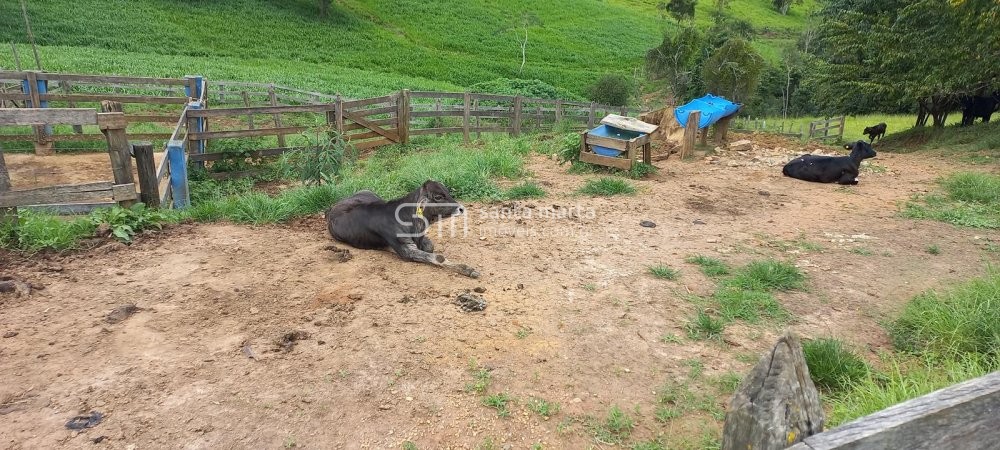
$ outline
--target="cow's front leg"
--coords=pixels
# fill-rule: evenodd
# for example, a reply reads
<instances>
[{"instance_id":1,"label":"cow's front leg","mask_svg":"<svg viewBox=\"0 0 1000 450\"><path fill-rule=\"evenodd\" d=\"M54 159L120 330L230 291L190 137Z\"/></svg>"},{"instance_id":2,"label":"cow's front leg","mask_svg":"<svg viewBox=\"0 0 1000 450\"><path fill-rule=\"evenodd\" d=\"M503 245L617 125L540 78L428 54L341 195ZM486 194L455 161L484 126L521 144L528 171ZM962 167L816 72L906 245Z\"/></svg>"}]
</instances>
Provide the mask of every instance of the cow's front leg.
<instances>
[{"instance_id":1,"label":"cow's front leg","mask_svg":"<svg viewBox=\"0 0 1000 450\"><path fill-rule=\"evenodd\" d=\"M421 250L415 242L411 241L405 242L393 242L392 247L401 257L410 261L427 263L449 269L471 278L478 278L480 274L477 270L464 264L454 263L450 261L443 255Z\"/></svg>"},{"instance_id":2,"label":"cow's front leg","mask_svg":"<svg viewBox=\"0 0 1000 450\"><path fill-rule=\"evenodd\" d=\"M859 173L847 170L842 173L841 178L837 182L838 184L845 185L857 185L858 183L857 177Z\"/></svg>"},{"instance_id":3,"label":"cow's front leg","mask_svg":"<svg viewBox=\"0 0 1000 450\"><path fill-rule=\"evenodd\" d=\"M423 235L415 239L415 243L419 249L425 252L432 253L434 252L434 245L426 235Z\"/></svg>"}]
</instances>

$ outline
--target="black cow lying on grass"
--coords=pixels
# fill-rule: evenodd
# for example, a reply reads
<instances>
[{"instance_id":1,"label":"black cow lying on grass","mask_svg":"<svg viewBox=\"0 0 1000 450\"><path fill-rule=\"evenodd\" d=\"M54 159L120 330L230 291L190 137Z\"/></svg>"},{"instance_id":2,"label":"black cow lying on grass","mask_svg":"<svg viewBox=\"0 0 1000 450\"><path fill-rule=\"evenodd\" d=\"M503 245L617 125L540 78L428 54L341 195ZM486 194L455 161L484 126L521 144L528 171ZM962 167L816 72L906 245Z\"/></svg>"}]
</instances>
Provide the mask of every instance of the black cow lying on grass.
<instances>
[{"instance_id":1,"label":"black cow lying on grass","mask_svg":"<svg viewBox=\"0 0 1000 450\"><path fill-rule=\"evenodd\" d=\"M867 135L869 138L871 143L873 143L876 137L880 140L885 135L887 128L886 122L877 124L877 125L865 128L862 134Z\"/></svg>"},{"instance_id":2,"label":"black cow lying on grass","mask_svg":"<svg viewBox=\"0 0 1000 450\"><path fill-rule=\"evenodd\" d=\"M838 184L851 185L858 184L857 178L860 165L863 159L875 157L876 153L869 144L859 140L852 144L845 145L845 149L851 150L850 155L845 157L820 156L808 154L800 156L786 164L783 169L783 175L806 181L826 183L837 182Z\"/></svg>"},{"instance_id":3,"label":"black cow lying on grass","mask_svg":"<svg viewBox=\"0 0 1000 450\"><path fill-rule=\"evenodd\" d=\"M439 182L428 180L419 188L403 197L387 202L369 190L361 191L333 205L326 213L329 234L337 240L360 249L383 249L390 246L400 257L409 261L422 262L450 269L469 277L478 278L479 272L469 266L450 262L442 255L434 253L434 246L426 235L428 225L444 218L464 214L464 208L453 199L446 187Z\"/></svg>"}]
</instances>

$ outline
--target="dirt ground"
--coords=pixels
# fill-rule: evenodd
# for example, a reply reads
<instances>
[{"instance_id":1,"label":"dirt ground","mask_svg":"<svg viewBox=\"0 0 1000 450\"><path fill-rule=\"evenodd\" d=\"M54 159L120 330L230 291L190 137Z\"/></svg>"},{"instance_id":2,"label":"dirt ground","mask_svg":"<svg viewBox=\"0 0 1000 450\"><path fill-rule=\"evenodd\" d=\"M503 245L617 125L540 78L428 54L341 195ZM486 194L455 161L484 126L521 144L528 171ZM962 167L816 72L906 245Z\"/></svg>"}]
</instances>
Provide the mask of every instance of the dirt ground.
<instances>
[{"instance_id":1,"label":"dirt ground","mask_svg":"<svg viewBox=\"0 0 1000 450\"><path fill-rule=\"evenodd\" d=\"M586 448L596 444L586 417L603 418L614 404L636 419L633 441L662 435L672 445L697 447L700 435L717 433L721 422L698 410L664 424L654 420L657 388L670 380L696 383L722 409L728 397L710 389L710 380L732 371L742 376L787 327L807 338L833 336L848 341L870 358L889 345L880 323L916 293L982 274L987 262L999 262L986 244L1000 242L1000 233L900 218L899 203L933 188L936 177L961 168L949 160L916 154L880 154L862 174L858 186L811 184L782 177L779 164L804 148L773 138L756 138L760 149L681 162L674 157L658 162L660 174L636 183L642 191L633 197L596 198L573 194L589 175L570 175L548 158L533 155L528 167L550 195L543 199L502 204L469 204L468 234L431 236L441 253L481 270L478 281L403 260L388 252L353 250L349 261L338 261L320 216L281 226L179 225L126 246L113 242L83 253L25 258L0 253L0 273L45 286L27 297L0 293L0 448L398 448L408 439L421 448L473 448L490 440L498 448ZM716 284L683 259L697 253L737 265L770 256L795 262L808 276L807 290L776 294L794 317L787 325L729 325L721 342L688 340L684 327L696 309L689 296L711 294ZM507 392L513 399L510 418L501 418L464 387L474 381L469 368L482 366L492 373L488 393ZM452 303L458 293L483 287L486 311L468 314ZM103 423L81 432L65 429L68 419L90 411L102 412ZM532 397L559 403L562 409L547 421L526 407ZM648 274L646 267L662 263L681 270L678 281L659 280ZM116 324L105 319L115 307L133 302L141 309ZM14 155L14 186L24 169ZM508 207L506 218L490 215L493 207ZM682 337L678 343L660 340L664 334ZM941 247L940 256L926 253L931 244ZM642 219L656 222L656 228L640 227ZM72 165L73 157L51 160Z\"/></svg>"}]
</instances>

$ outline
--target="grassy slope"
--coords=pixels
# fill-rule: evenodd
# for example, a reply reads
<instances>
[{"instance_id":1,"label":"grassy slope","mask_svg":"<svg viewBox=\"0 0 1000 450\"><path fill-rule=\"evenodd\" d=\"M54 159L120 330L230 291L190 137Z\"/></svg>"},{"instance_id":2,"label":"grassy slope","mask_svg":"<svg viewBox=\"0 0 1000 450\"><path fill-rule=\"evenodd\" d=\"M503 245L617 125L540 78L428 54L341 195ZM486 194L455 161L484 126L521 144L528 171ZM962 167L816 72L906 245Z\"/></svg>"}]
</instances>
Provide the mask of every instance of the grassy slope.
<instances>
[{"instance_id":1,"label":"grassy slope","mask_svg":"<svg viewBox=\"0 0 1000 450\"><path fill-rule=\"evenodd\" d=\"M669 24L656 10L654 0L553 0L539 3L526 0L401 0L387 3L370 0L337 0L329 18L317 18L314 0L267 1L263 0L221 0L209 2L180 2L165 0L78 0L72 8L58 0L32 0L28 9L46 70L172 76L199 73L218 79L271 81L353 95L377 94L400 88L454 89L499 77L535 78L581 93L601 74L611 72L628 73L640 65L645 50L658 42L663 28ZM767 1L733 2L732 13L774 33L756 44L766 54L778 54L775 45L785 42L802 26L806 11L816 3L810 0L783 16L772 10ZM17 2L1 2L0 7L0 42L17 41L24 63L31 58ZM526 13L537 23L529 28L527 63L520 74L521 57L517 32ZM710 1L698 4L697 23L708 26ZM0 52L0 67L14 67L10 51Z\"/></svg>"}]
</instances>

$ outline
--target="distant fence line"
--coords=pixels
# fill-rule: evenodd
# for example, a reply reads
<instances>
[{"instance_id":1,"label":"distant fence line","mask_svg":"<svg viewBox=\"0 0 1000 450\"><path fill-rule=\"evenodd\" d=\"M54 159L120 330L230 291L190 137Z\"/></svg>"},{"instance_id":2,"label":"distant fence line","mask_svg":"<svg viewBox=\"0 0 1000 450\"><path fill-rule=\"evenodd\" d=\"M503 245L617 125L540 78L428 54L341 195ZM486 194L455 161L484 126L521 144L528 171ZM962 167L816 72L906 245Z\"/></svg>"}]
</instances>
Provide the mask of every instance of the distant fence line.
<instances>
[{"instance_id":1,"label":"distant fence line","mask_svg":"<svg viewBox=\"0 0 1000 450\"><path fill-rule=\"evenodd\" d=\"M796 132L794 123L776 119L769 122L766 118L753 118L749 117L739 117L734 120L734 131L751 132L763 132L791 137L824 140L835 138L839 140L843 138L846 116L841 116L817 120L809 122L807 131L800 123Z\"/></svg>"},{"instance_id":2,"label":"distant fence line","mask_svg":"<svg viewBox=\"0 0 1000 450\"><path fill-rule=\"evenodd\" d=\"M572 130L595 126L606 114L639 115L640 109L568 100L467 92L401 91L380 97L353 99L270 84L206 80L202 77L164 78L44 73L33 71L0 71L0 116L14 117L13 111L31 111L31 120L0 120L0 126L33 126L32 134L0 134L0 142L33 142L37 155L53 154L55 142L108 141L104 128L96 134L88 122L65 123L56 109L84 114L96 103L113 106L119 114L131 105L146 105L140 113L120 115L122 130L131 125L135 131L127 133L128 140L164 141L163 156L158 166L139 173L141 191L142 198L165 206L188 207L187 165L231 158L268 157L307 147L291 145L287 138L318 127L339 131L350 144L360 151L409 141L411 136L461 134L466 142L485 133L502 133L518 136L524 132L550 130L563 123ZM235 152L210 152L214 142L237 139L271 137L278 145ZM145 144L130 151L146 159ZM66 206L63 210L79 212L88 209ZM9 199L21 194L11 190L3 195ZM137 162L138 167L151 167L151 161Z\"/></svg>"}]
</instances>

